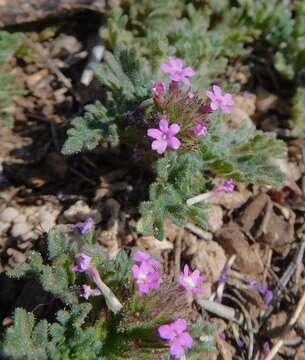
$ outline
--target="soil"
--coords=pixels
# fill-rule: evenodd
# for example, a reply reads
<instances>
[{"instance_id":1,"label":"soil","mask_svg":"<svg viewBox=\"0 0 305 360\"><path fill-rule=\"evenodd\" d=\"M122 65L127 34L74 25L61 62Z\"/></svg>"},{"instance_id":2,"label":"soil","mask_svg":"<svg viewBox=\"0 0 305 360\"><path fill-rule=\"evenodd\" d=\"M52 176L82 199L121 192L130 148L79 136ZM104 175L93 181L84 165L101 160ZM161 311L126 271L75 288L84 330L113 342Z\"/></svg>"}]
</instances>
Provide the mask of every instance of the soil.
<instances>
[{"instance_id":1,"label":"soil","mask_svg":"<svg viewBox=\"0 0 305 360\"><path fill-rule=\"evenodd\" d=\"M166 240L160 242L153 238L140 236L136 231L137 211L139 203L146 199L152 176L137 163L132 163L119 148L99 148L91 152L64 158L60 151L71 120L81 113L84 105L103 97L103 89L94 81L87 87L80 84L80 78L91 48L91 39L97 36L98 26L93 15L86 13L63 21L40 32L39 51L24 51L17 54L9 66L27 90L27 95L17 97L14 110L15 124L13 129L0 129L0 302L1 331L12 323L12 312L18 305L34 312L37 318L51 316L54 299L32 280L12 280L4 274L26 260L28 250L42 249L47 231L60 224L75 224L91 216L96 224L98 241L113 258L121 247L129 251L135 245L163 258L166 272L174 277L186 263L202 272L205 277L205 291L202 299L215 298L220 292L219 278L229 261L228 281L224 290L222 303L240 311L258 332L258 359L263 359L267 352L279 339L294 340L281 348L276 358L304 359L305 347L305 316L303 311L294 326L286 328L289 317L293 314L305 289L304 258L305 140L287 137L285 131L291 107L286 95L279 92L266 75L262 81L262 68L255 68L247 79L243 94L236 99L231 125L235 128L246 115L249 123L266 131L276 131L288 146L288 160L279 161L279 166L289 175L283 188L276 189L260 186L245 186L240 183L232 194L217 194L209 200L213 207L207 232L190 225L181 230L167 221ZM226 333L226 337L218 336L219 359L248 358L248 349L243 339L248 339L248 330L203 309L204 317L218 323L219 335ZM270 306L266 307L262 295L246 286L251 281L267 283L274 296ZM41 56L41 50L64 77L71 81L72 87L67 87ZM37 39L37 33L27 33L28 38Z\"/></svg>"}]
</instances>

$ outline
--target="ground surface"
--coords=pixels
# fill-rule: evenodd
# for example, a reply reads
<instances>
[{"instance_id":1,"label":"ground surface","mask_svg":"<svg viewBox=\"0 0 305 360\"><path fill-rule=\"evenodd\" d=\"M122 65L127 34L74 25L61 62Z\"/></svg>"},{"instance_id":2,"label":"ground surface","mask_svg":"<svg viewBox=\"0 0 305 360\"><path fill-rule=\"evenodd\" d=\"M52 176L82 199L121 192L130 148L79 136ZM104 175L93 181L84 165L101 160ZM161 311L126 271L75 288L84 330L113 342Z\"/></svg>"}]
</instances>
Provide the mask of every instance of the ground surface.
<instances>
[{"instance_id":1,"label":"ground surface","mask_svg":"<svg viewBox=\"0 0 305 360\"><path fill-rule=\"evenodd\" d=\"M258 328L261 348L272 347L279 339L292 340L278 353L277 358L305 359L305 310L299 315L295 326L286 330L287 319L297 308L298 302L305 290L305 276L303 258L305 242L304 234L305 188L305 140L284 137L291 106L266 77L261 81L259 66L243 80L245 92L235 99L236 106L232 116L232 126L238 125L239 121L246 116L250 122L267 131L277 131L286 142L289 150L289 158L278 163L288 176L285 186L278 190L261 187L246 187L241 185L231 194L219 194L211 199L213 207L207 232L190 225L181 230L168 222L166 241L160 242L151 237L141 237L135 231L138 204L146 198L150 177L138 164L128 161L118 149L103 148L91 153L65 158L60 152L70 121L81 112L83 105L103 96L103 89L93 82L88 89L79 83L90 47L90 39L96 35L98 27L85 16L65 21L61 26L44 29L38 47L65 77L72 80L72 87L68 89L38 53L32 50L16 57L10 66L28 91L27 95L18 97L14 111L16 121L14 130L0 128L0 250L1 254L0 273L0 313L2 330L11 323L12 310L19 305L34 312L38 318L52 313L53 300L32 281L9 280L3 273L25 261L27 250L42 248L46 232L57 224L75 224L91 216L96 223L98 240L112 257L121 248L129 249L136 245L163 257L167 273L175 277L185 263L200 270L206 278L204 299L220 291L217 281L228 260L232 267L224 293L223 302L233 308L240 310L246 320L252 322L253 334ZM244 332L220 316L204 312L204 316L218 322L220 334L225 331L231 335L218 341L220 359L247 358L249 349L243 343ZM243 285L250 280L268 284L268 288L273 291L273 302L266 309L261 294Z\"/></svg>"}]
</instances>

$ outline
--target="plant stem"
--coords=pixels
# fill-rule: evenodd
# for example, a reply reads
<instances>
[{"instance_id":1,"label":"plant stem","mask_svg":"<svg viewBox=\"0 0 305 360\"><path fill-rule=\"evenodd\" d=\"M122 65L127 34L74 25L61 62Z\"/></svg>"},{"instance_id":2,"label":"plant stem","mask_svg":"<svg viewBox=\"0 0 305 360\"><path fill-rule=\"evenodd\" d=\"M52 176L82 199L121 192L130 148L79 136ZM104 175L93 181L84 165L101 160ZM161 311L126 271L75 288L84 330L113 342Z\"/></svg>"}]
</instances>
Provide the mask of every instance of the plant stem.
<instances>
[{"instance_id":1,"label":"plant stem","mask_svg":"<svg viewBox=\"0 0 305 360\"><path fill-rule=\"evenodd\" d=\"M123 306L115 295L107 285L102 281L98 272L96 268L95 267L91 267L89 271L90 275L91 275L93 280L97 286L104 296L105 298L106 303L109 309L115 314L119 312Z\"/></svg>"}]
</instances>

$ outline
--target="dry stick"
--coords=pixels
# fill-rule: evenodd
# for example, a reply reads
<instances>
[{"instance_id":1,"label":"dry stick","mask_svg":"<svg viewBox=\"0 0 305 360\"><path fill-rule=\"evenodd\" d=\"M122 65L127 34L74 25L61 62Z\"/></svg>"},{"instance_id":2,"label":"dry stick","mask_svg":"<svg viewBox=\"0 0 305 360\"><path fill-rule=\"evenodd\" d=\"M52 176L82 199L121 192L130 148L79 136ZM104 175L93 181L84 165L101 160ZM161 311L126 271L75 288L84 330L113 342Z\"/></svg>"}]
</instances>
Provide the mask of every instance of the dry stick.
<instances>
[{"instance_id":1,"label":"dry stick","mask_svg":"<svg viewBox=\"0 0 305 360\"><path fill-rule=\"evenodd\" d=\"M289 322L284 328L282 334L283 337L291 328L295 324L299 317L305 305L305 291L304 291L302 296L299 301L297 307L294 312ZM280 339L271 350L270 352L265 359L266 360L272 360L276 355L280 349L285 343L285 339Z\"/></svg>"},{"instance_id":2,"label":"dry stick","mask_svg":"<svg viewBox=\"0 0 305 360\"><path fill-rule=\"evenodd\" d=\"M224 280L223 282L219 283L217 288L216 291L216 296L219 302L220 300L220 303L223 295L223 293L226 283ZM236 256L235 254L231 256L224 268L227 273L228 274L236 258ZM215 298L215 295L214 296Z\"/></svg>"},{"instance_id":3,"label":"dry stick","mask_svg":"<svg viewBox=\"0 0 305 360\"><path fill-rule=\"evenodd\" d=\"M248 360L251 360L253 355L254 345L254 333L250 315L241 302L236 298L230 295L227 294L223 296L225 297L236 303L240 308L243 313L244 317L246 321L247 328L249 336L249 345L248 356Z\"/></svg>"},{"instance_id":4,"label":"dry stick","mask_svg":"<svg viewBox=\"0 0 305 360\"><path fill-rule=\"evenodd\" d=\"M294 257L284 273L280 279L278 284L272 295L272 300L270 304L270 311L265 313L262 319L262 326L268 317L271 312L273 307L276 303L281 294L286 287L291 278L299 265L302 261L304 255L305 247L305 241L303 241L300 246L299 250L297 251L296 252Z\"/></svg>"},{"instance_id":5,"label":"dry stick","mask_svg":"<svg viewBox=\"0 0 305 360\"><path fill-rule=\"evenodd\" d=\"M69 90L76 100L79 100L78 96L73 89L70 79L67 78L49 58L45 55L44 50L39 43L35 43L29 39L23 34L22 33L22 37L25 44L39 55L44 62L47 67L55 74L60 82Z\"/></svg>"},{"instance_id":6,"label":"dry stick","mask_svg":"<svg viewBox=\"0 0 305 360\"><path fill-rule=\"evenodd\" d=\"M188 199L186 202L187 204L187 206L191 206L197 203L201 202L205 202L215 193L212 191L209 192L201 194L198 195Z\"/></svg>"},{"instance_id":7,"label":"dry stick","mask_svg":"<svg viewBox=\"0 0 305 360\"><path fill-rule=\"evenodd\" d=\"M243 325L244 319L243 315L239 312L235 310L235 309L228 306L217 303L213 301L200 299L201 300L197 300L198 305L202 307L203 309L216 315L227 320L233 321L241 326Z\"/></svg>"},{"instance_id":8,"label":"dry stick","mask_svg":"<svg viewBox=\"0 0 305 360\"><path fill-rule=\"evenodd\" d=\"M182 235L180 231L176 239L176 245L174 261L175 267L175 275L176 281L178 281L180 273L181 259L181 255L182 239Z\"/></svg>"},{"instance_id":9,"label":"dry stick","mask_svg":"<svg viewBox=\"0 0 305 360\"><path fill-rule=\"evenodd\" d=\"M187 223L185 227L186 228L192 232L196 235L204 240L205 240L209 241L213 239L213 237L212 233L205 231L200 228L196 226L191 223Z\"/></svg>"}]
</instances>

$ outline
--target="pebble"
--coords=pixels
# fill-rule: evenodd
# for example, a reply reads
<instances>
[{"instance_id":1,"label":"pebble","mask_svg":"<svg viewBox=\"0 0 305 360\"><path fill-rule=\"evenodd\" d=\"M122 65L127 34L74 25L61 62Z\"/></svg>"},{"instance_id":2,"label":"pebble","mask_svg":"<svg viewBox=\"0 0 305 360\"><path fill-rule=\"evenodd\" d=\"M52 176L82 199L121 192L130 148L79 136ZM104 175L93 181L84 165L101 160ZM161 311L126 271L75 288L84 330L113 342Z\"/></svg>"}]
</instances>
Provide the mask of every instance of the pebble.
<instances>
[{"instance_id":1,"label":"pebble","mask_svg":"<svg viewBox=\"0 0 305 360\"><path fill-rule=\"evenodd\" d=\"M9 223L13 221L19 214L18 210L12 207L7 207L0 215L0 221L6 222Z\"/></svg>"}]
</instances>

